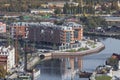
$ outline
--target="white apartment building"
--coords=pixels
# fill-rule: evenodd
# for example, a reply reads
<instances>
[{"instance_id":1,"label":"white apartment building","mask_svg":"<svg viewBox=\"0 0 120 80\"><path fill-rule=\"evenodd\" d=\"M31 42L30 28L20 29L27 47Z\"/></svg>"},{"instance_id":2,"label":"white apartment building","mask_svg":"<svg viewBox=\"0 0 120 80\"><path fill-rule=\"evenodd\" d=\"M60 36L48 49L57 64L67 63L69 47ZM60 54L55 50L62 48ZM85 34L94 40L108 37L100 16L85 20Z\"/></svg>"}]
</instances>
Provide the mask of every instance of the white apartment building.
<instances>
[{"instance_id":1,"label":"white apartment building","mask_svg":"<svg viewBox=\"0 0 120 80\"><path fill-rule=\"evenodd\" d=\"M37 14L49 14L47 13L51 14L54 14L54 10L52 9L31 9L30 13L34 14L32 13Z\"/></svg>"},{"instance_id":2,"label":"white apartment building","mask_svg":"<svg viewBox=\"0 0 120 80\"><path fill-rule=\"evenodd\" d=\"M0 46L0 65L4 65L8 73L11 69L11 68L15 67L15 48L12 46L6 46L8 47L4 46Z\"/></svg>"}]
</instances>

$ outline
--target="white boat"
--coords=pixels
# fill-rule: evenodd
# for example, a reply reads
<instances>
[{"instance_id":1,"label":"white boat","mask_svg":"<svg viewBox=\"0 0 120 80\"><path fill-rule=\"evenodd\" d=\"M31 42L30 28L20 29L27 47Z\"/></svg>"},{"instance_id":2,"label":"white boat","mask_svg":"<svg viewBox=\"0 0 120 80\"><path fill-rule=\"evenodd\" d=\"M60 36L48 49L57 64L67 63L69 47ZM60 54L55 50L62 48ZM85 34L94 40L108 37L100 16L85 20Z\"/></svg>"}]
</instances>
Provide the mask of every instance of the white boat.
<instances>
[{"instance_id":1,"label":"white boat","mask_svg":"<svg viewBox=\"0 0 120 80\"><path fill-rule=\"evenodd\" d=\"M33 70L33 74L34 80L36 80L40 75L40 69L35 69Z\"/></svg>"}]
</instances>

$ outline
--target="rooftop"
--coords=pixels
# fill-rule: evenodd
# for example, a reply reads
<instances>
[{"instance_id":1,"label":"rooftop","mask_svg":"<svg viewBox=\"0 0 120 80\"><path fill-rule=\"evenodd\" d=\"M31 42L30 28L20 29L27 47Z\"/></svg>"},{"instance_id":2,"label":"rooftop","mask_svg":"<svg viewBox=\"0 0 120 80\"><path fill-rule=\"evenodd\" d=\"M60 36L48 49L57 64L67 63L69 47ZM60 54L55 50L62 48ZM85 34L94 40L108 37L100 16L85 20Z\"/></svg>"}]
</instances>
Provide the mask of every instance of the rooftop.
<instances>
[{"instance_id":1,"label":"rooftop","mask_svg":"<svg viewBox=\"0 0 120 80\"><path fill-rule=\"evenodd\" d=\"M53 23L49 22L41 22L36 24L33 23L33 25L31 22L30 26L35 26L40 27L40 26L45 28L48 27L56 29L67 30L72 30L73 27L78 27L76 28L81 27L83 26L80 24L78 24L74 22L69 22L65 23L62 25L57 25Z\"/></svg>"},{"instance_id":2,"label":"rooftop","mask_svg":"<svg viewBox=\"0 0 120 80\"><path fill-rule=\"evenodd\" d=\"M4 46L0 46L0 55L9 55L9 51L13 49L13 46L6 46L8 47Z\"/></svg>"},{"instance_id":3,"label":"rooftop","mask_svg":"<svg viewBox=\"0 0 120 80\"><path fill-rule=\"evenodd\" d=\"M108 21L120 21L120 17L105 17L105 20Z\"/></svg>"},{"instance_id":4,"label":"rooftop","mask_svg":"<svg viewBox=\"0 0 120 80\"><path fill-rule=\"evenodd\" d=\"M74 27L82 27L82 25L80 24L78 24L74 22L69 22L65 23L62 25L57 25L51 22L30 22L32 23L28 22L18 22L16 23L12 23L12 26L26 26L30 27L28 26L33 27L40 27L40 26L45 28L48 27L56 29L66 30L67 29L72 29Z\"/></svg>"},{"instance_id":5,"label":"rooftop","mask_svg":"<svg viewBox=\"0 0 120 80\"><path fill-rule=\"evenodd\" d=\"M52 9L45 8L42 8L38 9L31 9L31 11L51 11Z\"/></svg>"}]
</instances>

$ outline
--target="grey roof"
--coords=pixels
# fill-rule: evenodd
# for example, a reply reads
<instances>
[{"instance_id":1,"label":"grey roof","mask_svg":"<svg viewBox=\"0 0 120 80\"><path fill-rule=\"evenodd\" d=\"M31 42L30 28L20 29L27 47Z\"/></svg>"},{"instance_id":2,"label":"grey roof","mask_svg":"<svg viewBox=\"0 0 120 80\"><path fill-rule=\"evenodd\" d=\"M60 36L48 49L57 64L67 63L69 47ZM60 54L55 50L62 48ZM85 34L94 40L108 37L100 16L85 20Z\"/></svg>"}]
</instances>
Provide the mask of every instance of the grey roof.
<instances>
[{"instance_id":1,"label":"grey roof","mask_svg":"<svg viewBox=\"0 0 120 80\"><path fill-rule=\"evenodd\" d=\"M69 22L65 23L62 25L55 25L54 23L48 22L30 22L32 23L26 22L19 22L11 24L14 26L24 26L31 27L29 26L34 27L36 26L37 27L43 26L41 27L47 28L45 27L50 27L56 29L63 29L61 30L66 29L71 29L73 27L82 27L82 25L80 24L78 24L74 22Z\"/></svg>"},{"instance_id":2,"label":"grey roof","mask_svg":"<svg viewBox=\"0 0 120 80\"><path fill-rule=\"evenodd\" d=\"M105 20L108 21L120 21L120 17L105 17Z\"/></svg>"}]
</instances>

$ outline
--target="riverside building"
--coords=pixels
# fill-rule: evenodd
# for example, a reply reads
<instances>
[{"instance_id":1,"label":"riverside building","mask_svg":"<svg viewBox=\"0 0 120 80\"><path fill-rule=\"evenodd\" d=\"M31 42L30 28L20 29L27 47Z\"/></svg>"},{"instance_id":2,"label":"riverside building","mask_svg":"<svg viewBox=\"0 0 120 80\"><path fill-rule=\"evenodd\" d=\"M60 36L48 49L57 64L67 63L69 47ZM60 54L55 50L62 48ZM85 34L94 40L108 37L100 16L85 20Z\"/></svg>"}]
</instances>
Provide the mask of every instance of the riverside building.
<instances>
[{"instance_id":1,"label":"riverside building","mask_svg":"<svg viewBox=\"0 0 120 80\"><path fill-rule=\"evenodd\" d=\"M0 65L3 65L4 67L7 71L8 73L14 66L15 68L15 48L12 46L6 46L8 47L4 46L0 46Z\"/></svg>"},{"instance_id":2,"label":"riverside building","mask_svg":"<svg viewBox=\"0 0 120 80\"><path fill-rule=\"evenodd\" d=\"M28 38L31 42L37 42L35 43L39 44L40 47L44 47L49 48L62 50L63 49L75 48L80 46L80 45L79 41L82 40L83 36L83 29L82 25L78 24L74 22L69 22L65 23L62 25L55 25L54 23L46 22L41 22L39 23L33 23L32 25L32 22L29 26L28 31L29 31Z\"/></svg>"},{"instance_id":3,"label":"riverside building","mask_svg":"<svg viewBox=\"0 0 120 80\"><path fill-rule=\"evenodd\" d=\"M61 50L74 48L82 46L80 45L82 44L78 41L81 41L83 37L83 26L77 23L73 22L67 22L62 25L57 25L51 22L18 22L16 23L12 23L11 26L11 37L13 38L17 38L28 39L30 43L31 42L37 43L37 46L41 48L47 48Z\"/></svg>"},{"instance_id":4,"label":"riverside building","mask_svg":"<svg viewBox=\"0 0 120 80\"><path fill-rule=\"evenodd\" d=\"M6 33L6 24L1 22L0 23L0 33Z\"/></svg>"},{"instance_id":5,"label":"riverside building","mask_svg":"<svg viewBox=\"0 0 120 80\"><path fill-rule=\"evenodd\" d=\"M27 38L28 32L28 24L30 23L24 22L15 22L17 23L12 23L10 26L11 31L10 29L11 38L15 39L16 38L20 38L24 39Z\"/></svg>"}]
</instances>

